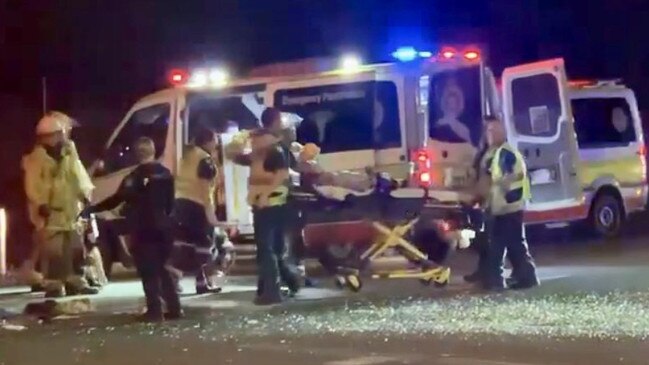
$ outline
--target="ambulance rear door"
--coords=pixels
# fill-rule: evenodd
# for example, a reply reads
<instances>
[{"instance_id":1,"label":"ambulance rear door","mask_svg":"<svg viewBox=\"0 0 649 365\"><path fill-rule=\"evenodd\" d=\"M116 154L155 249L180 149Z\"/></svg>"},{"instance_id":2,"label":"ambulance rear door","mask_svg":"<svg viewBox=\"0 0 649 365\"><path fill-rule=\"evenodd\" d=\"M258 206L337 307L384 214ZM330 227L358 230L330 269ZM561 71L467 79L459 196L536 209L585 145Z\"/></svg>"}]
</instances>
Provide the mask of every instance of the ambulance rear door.
<instances>
[{"instance_id":1,"label":"ambulance rear door","mask_svg":"<svg viewBox=\"0 0 649 365\"><path fill-rule=\"evenodd\" d=\"M509 143L520 151L526 160L531 182L532 197L527 209L526 221L530 223L544 223L577 219L585 217L587 213L584 203L578 175L579 155L567 86L567 79L563 59L555 59L506 68L503 73L503 101L504 117Z\"/></svg>"}]
</instances>

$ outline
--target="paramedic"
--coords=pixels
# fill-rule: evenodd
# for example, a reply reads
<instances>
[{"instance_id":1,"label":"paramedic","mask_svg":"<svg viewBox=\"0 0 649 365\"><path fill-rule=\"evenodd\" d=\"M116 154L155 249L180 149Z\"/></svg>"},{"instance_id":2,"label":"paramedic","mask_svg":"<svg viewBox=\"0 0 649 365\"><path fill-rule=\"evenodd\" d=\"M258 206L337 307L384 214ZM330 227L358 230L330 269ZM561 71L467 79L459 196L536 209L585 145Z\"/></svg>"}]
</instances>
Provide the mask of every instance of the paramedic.
<instances>
[{"instance_id":1,"label":"paramedic","mask_svg":"<svg viewBox=\"0 0 649 365\"><path fill-rule=\"evenodd\" d=\"M210 280L214 270L216 247L214 233L218 223L216 212L215 198L217 183L217 167L213 157L217 147L217 141L215 133L211 129L203 128L197 131L192 144L187 147L181 160L176 179L176 185L174 214L177 221L181 242L175 243L180 245L186 242L190 245L186 248L193 252L188 256L193 257L192 263L184 263L183 271L190 267L196 274L196 289L197 295L220 290L212 285Z\"/></svg>"},{"instance_id":2,"label":"paramedic","mask_svg":"<svg viewBox=\"0 0 649 365\"><path fill-rule=\"evenodd\" d=\"M505 253L508 252L516 276L508 286L512 289L525 289L539 285L534 262L529 252L525 237L523 221L523 214L526 203L530 196L530 188L525 161L521 154L506 142L506 135L503 123L497 118L489 116L486 120L486 131L488 143L493 152L490 165L491 182L489 187L488 202L488 218L492 224L489 231L490 241L488 247L487 262L484 283L485 288L492 290L501 290L506 288L503 276L503 264Z\"/></svg>"},{"instance_id":3,"label":"paramedic","mask_svg":"<svg viewBox=\"0 0 649 365\"><path fill-rule=\"evenodd\" d=\"M40 257L45 278L43 285L47 296L52 297L79 294L96 294L99 290L89 286L84 277L75 271L74 259L75 253L83 251L78 216L81 210L81 203L89 200L93 187L85 169L79 160L73 144L66 138L68 117L61 113L48 113L38 123L36 129L37 143L32 152L23 158L23 168L25 172L25 189L28 200L29 216L35 228L37 246L33 258Z\"/></svg>"},{"instance_id":4,"label":"paramedic","mask_svg":"<svg viewBox=\"0 0 649 365\"><path fill-rule=\"evenodd\" d=\"M281 302L280 278L286 283L293 294L299 290L298 276L290 267L286 257L286 230L288 223L288 215L287 206L289 167L288 157L281 143L282 124L280 111L273 108L267 108L261 115L262 128L253 132L251 136L252 152L248 154L242 154L235 158L235 162L250 166L251 170L249 180L249 203L253 206L255 239L257 247L257 261L259 274L256 303L260 305L267 305ZM257 196L251 196L251 192L265 192Z\"/></svg>"},{"instance_id":5,"label":"paramedic","mask_svg":"<svg viewBox=\"0 0 649 365\"><path fill-rule=\"evenodd\" d=\"M166 319L177 319L182 315L179 298L172 274L166 266L173 248L173 238L172 233L173 225L171 216L174 200L174 183L172 173L155 159L155 146L153 141L146 137L139 138L133 147L139 164L137 168L127 175L114 195L99 203L84 210L84 215L113 209L125 202L129 207L125 215L126 224L133 240L132 253L134 261L141 279L146 299L147 311L143 316L143 321L158 322ZM165 301L168 313L163 313L161 298Z\"/></svg>"},{"instance_id":6,"label":"paramedic","mask_svg":"<svg viewBox=\"0 0 649 365\"><path fill-rule=\"evenodd\" d=\"M476 172L477 177L476 186L477 198L473 202L483 209L473 211L471 221L481 228L479 232L476 232L476 236L471 246L478 254L478 263L474 272L463 277L465 281L471 283L477 283L481 282L486 272L489 238L489 231L492 225L486 210L484 209L487 203L486 199L490 184L490 167L495 149L490 147L486 140L486 127L483 125L483 137L479 143L479 150L474 161L473 167ZM509 251L507 251L506 255L511 264ZM513 275L507 280L512 280ZM486 120L491 119L488 116Z\"/></svg>"}]
</instances>

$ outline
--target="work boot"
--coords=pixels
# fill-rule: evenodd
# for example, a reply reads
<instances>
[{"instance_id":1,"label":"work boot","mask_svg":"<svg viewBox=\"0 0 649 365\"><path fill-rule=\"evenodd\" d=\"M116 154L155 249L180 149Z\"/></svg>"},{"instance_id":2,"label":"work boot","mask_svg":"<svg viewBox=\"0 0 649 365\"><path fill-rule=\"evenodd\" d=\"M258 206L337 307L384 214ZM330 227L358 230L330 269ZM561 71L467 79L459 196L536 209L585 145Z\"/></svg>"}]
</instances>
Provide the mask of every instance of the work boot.
<instances>
[{"instance_id":1,"label":"work boot","mask_svg":"<svg viewBox=\"0 0 649 365\"><path fill-rule=\"evenodd\" d=\"M84 295L94 295L99 294L100 290L99 288L90 286L76 287L70 285L66 285L66 288L67 296Z\"/></svg>"},{"instance_id":2,"label":"work boot","mask_svg":"<svg viewBox=\"0 0 649 365\"><path fill-rule=\"evenodd\" d=\"M268 306L277 304L281 304L283 301L280 294L280 296L271 296L263 295L261 296L257 296L254 301L254 304L260 306Z\"/></svg>"},{"instance_id":3,"label":"work boot","mask_svg":"<svg viewBox=\"0 0 649 365\"><path fill-rule=\"evenodd\" d=\"M159 323L163 322L165 318L164 317L163 313L154 312L150 312L148 311L142 314L141 314L136 317L138 322L151 323Z\"/></svg>"},{"instance_id":4,"label":"work boot","mask_svg":"<svg viewBox=\"0 0 649 365\"><path fill-rule=\"evenodd\" d=\"M34 293L44 292L45 290L45 288L42 283L31 284L31 292Z\"/></svg>"},{"instance_id":5,"label":"work boot","mask_svg":"<svg viewBox=\"0 0 649 365\"><path fill-rule=\"evenodd\" d=\"M66 292L65 287L61 286L62 287L54 288L49 288L45 290L45 298L61 298L66 296Z\"/></svg>"},{"instance_id":6,"label":"work boot","mask_svg":"<svg viewBox=\"0 0 649 365\"><path fill-rule=\"evenodd\" d=\"M463 278L465 282L470 283L475 283L481 280L481 274L479 270L477 270L472 273L464 276Z\"/></svg>"},{"instance_id":7,"label":"work boot","mask_svg":"<svg viewBox=\"0 0 649 365\"><path fill-rule=\"evenodd\" d=\"M532 288L540 285L538 278L536 278L529 280L517 280L513 278L508 278L507 281L507 286L509 289L516 290L523 290Z\"/></svg>"},{"instance_id":8,"label":"work boot","mask_svg":"<svg viewBox=\"0 0 649 365\"><path fill-rule=\"evenodd\" d=\"M170 321L182 319L184 317L184 313L181 309L180 311L176 311L164 313L164 320L170 320Z\"/></svg>"}]
</instances>

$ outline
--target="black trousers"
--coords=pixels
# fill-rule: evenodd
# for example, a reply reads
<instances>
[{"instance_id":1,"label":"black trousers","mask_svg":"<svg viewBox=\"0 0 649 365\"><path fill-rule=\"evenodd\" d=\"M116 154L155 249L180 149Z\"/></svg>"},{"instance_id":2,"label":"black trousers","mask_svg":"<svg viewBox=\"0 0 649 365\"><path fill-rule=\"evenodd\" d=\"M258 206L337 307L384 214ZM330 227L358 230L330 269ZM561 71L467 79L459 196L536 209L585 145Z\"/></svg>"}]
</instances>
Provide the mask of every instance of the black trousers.
<instances>
[{"instance_id":1,"label":"black trousers","mask_svg":"<svg viewBox=\"0 0 649 365\"><path fill-rule=\"evenodd\" d=\"M287 249L286 244L286 231L288 223L288 213L286 204L278 206L272 206L254 210L254 224L255 238L257 249L258 283L257 295L265 297L273 300L281 298L280 285L280 279L286 283L289 287L296 288L298 279L296 274L288 262L286 253Z\"/></svg>"},{"instance_id":2,"label":"black trousers","mask_svg":"<svg viewBox=\"0 0 649 365\"><path fill-rule=\"evenodd\" d=\"M147 309L148 312L156 315L162 313L162 308L161 297L165 301L168 311L173 314L180 312L180 300L176 288L175 281L172 274L166 267L172 251L173 245L170 235L160 232L147 232L134 235L134 243L132 249L133 259L139 275L141 279L146 299Z\"/></svg>"},{"instance_id":3,"label":"black trousers","mask_svg":"<svg viewBox=\"0 0 649 365\"><path fill-rule=\"evenodd\" d=\"M503 272L504 257L506 253L512 265L513 276L518 282L525 283L538 281L534 262L530 254L525 236L523 221L523 211L518 212L502 215L496 215L491 218L491 226L489 230L489 239L487 259L486 285L490 287L505 287Z\"/></svg>"}]
</instances>

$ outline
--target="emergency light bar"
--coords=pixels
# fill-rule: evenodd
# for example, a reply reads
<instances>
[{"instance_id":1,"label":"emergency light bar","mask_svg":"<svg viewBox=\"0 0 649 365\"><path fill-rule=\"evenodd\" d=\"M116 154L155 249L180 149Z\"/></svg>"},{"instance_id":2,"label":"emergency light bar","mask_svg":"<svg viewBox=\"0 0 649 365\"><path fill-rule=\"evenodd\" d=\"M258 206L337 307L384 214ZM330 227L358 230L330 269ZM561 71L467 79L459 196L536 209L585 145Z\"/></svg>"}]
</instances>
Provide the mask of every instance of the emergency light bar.
<instances>
[{"instance_id":1,"label":"emergency light bar","mask_svg":"<svg viewBox=\"0 0 649 365\"><path fill-rule=\"evenodd\" d=\"M443 47L439 52L435 54L429 51L421 51L411 47L401 47L391 54L392 56L400 62L410 62L419 59L424 59L432 61L446 61L458 58L462 58L467 61L479 61L481 57L480 51L473 49L467 49L462 52L458 52L456 49L448 47Z\"/></svg>"},{"instance_id":2,"label":"emergency light bar","mask_svg":"<svg viewBox=\"0 0 649 365\"><path fill-rule=\"evenodd\" d=\"M185 70L177 69L172 70L169 75L169 82L174 86L183 86L200 88L205 87L226 87L229 77L225 69L215 68L213 69L198 69L191 73L191 74Z\"/></svg>"}]
</instances>

